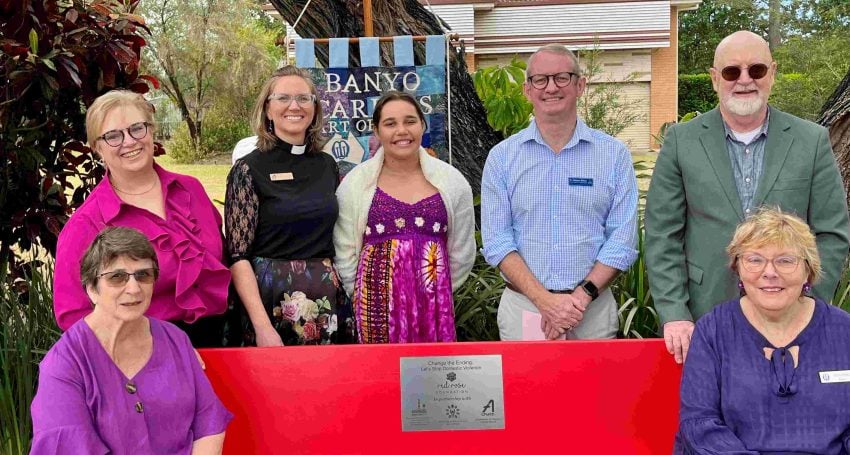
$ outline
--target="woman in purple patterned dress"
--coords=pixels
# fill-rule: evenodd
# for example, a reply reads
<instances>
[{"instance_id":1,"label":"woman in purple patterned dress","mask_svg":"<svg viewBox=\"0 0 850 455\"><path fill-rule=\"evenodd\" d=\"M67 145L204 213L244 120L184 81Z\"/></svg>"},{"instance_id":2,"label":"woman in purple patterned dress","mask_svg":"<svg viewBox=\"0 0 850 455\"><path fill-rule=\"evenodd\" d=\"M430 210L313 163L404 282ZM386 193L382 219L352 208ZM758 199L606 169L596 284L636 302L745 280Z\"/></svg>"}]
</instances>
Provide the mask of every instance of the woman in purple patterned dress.
<instances>
[{"instance_id":1,"label":"woman in purple patterned dress","mask_svg":"<svg viewBox=\"0 0 850 455\"><path fill-rule=\"evenodd\" d=\"M456 340L452 292L467 278L475 259L474 216L471 188L461 173L448 164L428 154L420 145L427 125L422 111L413 96L399 92L389 92L378 101L374 109L373 122L375 132L382 145L374 157L358 166L347 175L337 191L340 213L334 230L335 262L344 287L351 295L360 343L394 343L452 341Z\"/></svg>"}]
</instances>

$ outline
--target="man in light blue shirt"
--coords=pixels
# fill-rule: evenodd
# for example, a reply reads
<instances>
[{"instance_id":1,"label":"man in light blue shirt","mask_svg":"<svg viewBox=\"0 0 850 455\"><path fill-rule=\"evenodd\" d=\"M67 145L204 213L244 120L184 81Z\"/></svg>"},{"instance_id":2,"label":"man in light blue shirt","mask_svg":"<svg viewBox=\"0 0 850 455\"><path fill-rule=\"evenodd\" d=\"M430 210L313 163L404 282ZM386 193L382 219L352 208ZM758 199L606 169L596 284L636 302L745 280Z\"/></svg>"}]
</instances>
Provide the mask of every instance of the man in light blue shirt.
<instances>
[{"instance_id":1,"label":"man in light blue shirt","mask_svg":"<svg viewBox=\"0 0 850 455\"><path fill-rule=\"evenodd\" d=\"M501 298L498 315L500 337L504 340L576 338L614 338L618 329L617 306L608 286L620 271L628 269L637 257L637 185L629 151L623 143L604 133L590 128L577 117L577 101L585 89L586 79L582 76L575 56L562 45L546 45L529 57L524 93L534 106L534 118L529 127L496 145L488 155L482 179L482 220L483 252L487 262L499 269L509 283Z\"/></svg>"}]
</instances>

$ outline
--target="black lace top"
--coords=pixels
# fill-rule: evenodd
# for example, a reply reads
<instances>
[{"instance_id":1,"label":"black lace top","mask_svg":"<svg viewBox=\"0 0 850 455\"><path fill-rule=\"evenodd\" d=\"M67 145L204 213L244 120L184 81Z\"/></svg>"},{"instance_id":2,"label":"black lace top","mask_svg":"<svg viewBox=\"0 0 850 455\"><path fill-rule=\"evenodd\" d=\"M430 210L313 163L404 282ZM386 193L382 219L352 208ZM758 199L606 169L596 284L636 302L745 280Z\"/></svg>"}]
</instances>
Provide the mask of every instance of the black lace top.
<instances>
[{"instance_id":1,"label":"black lace top","mask_svg":"<svg viewBox=\"0 0 850 455\"><path fill-rule=\"evenodd\" d=\"M230 262L259 257L284 260L334 257L333 228L338 216L338 206L335 194L339 181L339 169L334 159L326 153L305 153L297 156L291 153L292 145L279 140L277 147L268 152L255 150L235 163L228 176L225 200L225 230Z\"/></svg>"}]
</instances>

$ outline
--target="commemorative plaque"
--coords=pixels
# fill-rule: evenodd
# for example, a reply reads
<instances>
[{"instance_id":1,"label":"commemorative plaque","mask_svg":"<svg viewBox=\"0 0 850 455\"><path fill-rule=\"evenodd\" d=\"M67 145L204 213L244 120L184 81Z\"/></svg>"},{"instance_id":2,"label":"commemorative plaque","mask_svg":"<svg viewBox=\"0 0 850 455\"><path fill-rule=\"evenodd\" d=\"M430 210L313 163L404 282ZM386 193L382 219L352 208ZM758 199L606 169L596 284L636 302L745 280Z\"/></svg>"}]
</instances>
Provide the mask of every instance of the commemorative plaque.
<instances>
[{"instance_id":1,"label":"commemorative plaque","mask_svg":"<svg viewBox=\"0 0 850 455\"><path fill-rule=\"evenodd\" d=\"M504 397L501 355L470 355L465 356L407 357L400 358L402 431L499 429L504 429Z\"/></svg>"}]
</instances>

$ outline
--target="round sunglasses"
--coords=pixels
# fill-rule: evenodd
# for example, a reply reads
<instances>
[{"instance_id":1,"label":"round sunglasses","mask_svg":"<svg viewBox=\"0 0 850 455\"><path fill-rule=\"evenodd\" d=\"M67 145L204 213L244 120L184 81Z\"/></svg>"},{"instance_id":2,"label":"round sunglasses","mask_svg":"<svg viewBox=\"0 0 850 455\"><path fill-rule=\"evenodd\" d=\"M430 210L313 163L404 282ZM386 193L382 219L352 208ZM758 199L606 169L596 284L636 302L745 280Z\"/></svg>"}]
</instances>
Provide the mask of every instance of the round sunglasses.
<instances>
[{"instance_id":1,"label":"round sunglasses","mask_svg":"<svg viewBox=\"0 0 850 455\"><path fill-rule=\"evenodd\" d=\"M746 69L750 77L754 80L759 80L766 76L769 68L767 64L757 63L748 67L730 66L724 67L720 72L723 79L730 82L738 80L745 69Z\"/></svg>"}]
</instances>

